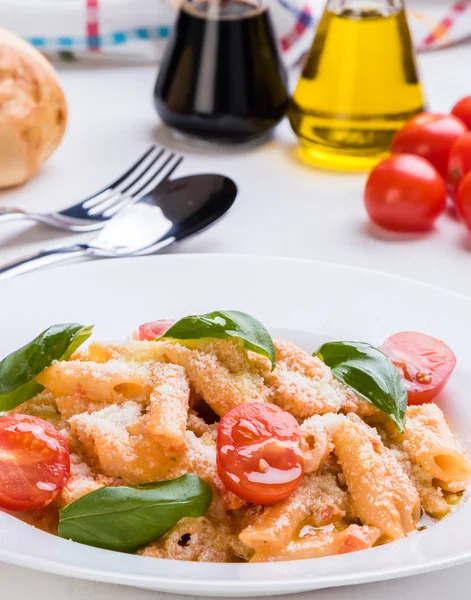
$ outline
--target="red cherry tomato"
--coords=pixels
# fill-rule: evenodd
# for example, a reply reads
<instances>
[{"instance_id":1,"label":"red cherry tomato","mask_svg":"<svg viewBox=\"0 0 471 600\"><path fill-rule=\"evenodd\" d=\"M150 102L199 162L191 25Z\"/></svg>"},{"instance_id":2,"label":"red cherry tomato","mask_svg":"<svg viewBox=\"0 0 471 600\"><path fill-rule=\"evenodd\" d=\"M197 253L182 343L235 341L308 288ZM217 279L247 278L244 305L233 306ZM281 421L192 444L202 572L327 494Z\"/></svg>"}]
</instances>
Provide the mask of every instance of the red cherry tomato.
<instances>
[{"instance_id":1,"label":"red cherry tomato","mask_svg":"<svg viewBox=\"0 0 471 600\"><path fill-rule=\"evenodd\" d=\"M448 162L451 148L458 138L467 133L467 128L461 120L452 115L422 113L410 119L402 129L396 133L393 139L391 148L392 154L415 154L421 156L430 162L437 170L444 179L448 175Z\"/></svg>"},{"instance_id":2,"label":"red cherry tomato","mask_svg":"<svg viewBox=\"0 0 471 600\"><path fill-rule=\"evenodd\" d=\"M471 96L466 96L458 101L453 108L451 112L454 116L458 117L470 130L471 128Z\"/></svg>"},{"instance_id":3,"label":"red cherry tomato","mask_svg":"<svg viewBox=\"0 0 471 600\"><path fill-rule=\"evenodd\" d=\"M287 498L301 482L304 471L304 463L299 449L300 429L296 420L291 414L272 404L257 402L237 406L223 416L218 426L217 445L217 463L219 475L227 488L244 500L254 503L267 505L279 502Z\"/></svg>"},{"instance_id":4,"label":"red cherry tomato","mask_svg":"<svg viewBox=\"0 0 471 600\"><path fill-rule=\"evenodd\" d=\"M385 160L375 167L369 176L366 186L364 196L365 207L370 218L379 225L389 230L406 232L425 231L431 228L439 215L446 209L446 190L444 182L432 165L422 158L414 155L396 155Z\"/></svg>"},{"instance_id":5,"label":"red cherry tomato","mask_svg":"<svg viewBox=\"0 0 471 600\"><path fill-rule=\"evenodd\" d=\"M151 322L143 324L139 328L139 340L142 341L146 340L149 341L153 341L157 338L161 336L177 322L173 320L160 320L158 321Z\"/></svg>"},{"instance_id":6,"label":"red cherry tomato","mask_svg":"<svg viewBox=\"0 0 471 600\"><path fill-rule=\"evenodd\" d=\"M471 173L467 173L459 185L457 193L456 202L457 211L467 228L471 231Z\"/></svg>"},{"instance_id":7,"label":"red cherry tomato","mask_svg":"<svg viewBox=\"0 0 471 600\"><path fill-rule=\"evenodd\" d=\"M70 473L70 459L67 443L60 431L48 422L33 416L19 414L6 416L0 419L0 507L11 511L27 511L41 508L50 503L66 484Z\"/></svg>"},{"instance_id":8,"label":"red cherry tomato","mask_svg":"<svg viewBox=\"0 0 471 600\"><path fill-rule=\"evenodd\" d=\"M450 194L456 201L456 195L459 184L463 178L471 169L471 132L468 132L455 142L451 149L448 170L448 185Z\"/></svg>"},{"instance_id":9,"label":"red cherry tomato","mask_svg":"<svg viewBox=\"0 0 471 600\"><path fill-rule=\"evenodd\" d=\"M448 381L456 365L456 358L451 349L443 342L425 334L413 332L401 332L393 335L387 339L381 349L386 354L399 370L408 393L408 404L413 405L431 402L443 389Z\"/></svg>"}]
</instances>

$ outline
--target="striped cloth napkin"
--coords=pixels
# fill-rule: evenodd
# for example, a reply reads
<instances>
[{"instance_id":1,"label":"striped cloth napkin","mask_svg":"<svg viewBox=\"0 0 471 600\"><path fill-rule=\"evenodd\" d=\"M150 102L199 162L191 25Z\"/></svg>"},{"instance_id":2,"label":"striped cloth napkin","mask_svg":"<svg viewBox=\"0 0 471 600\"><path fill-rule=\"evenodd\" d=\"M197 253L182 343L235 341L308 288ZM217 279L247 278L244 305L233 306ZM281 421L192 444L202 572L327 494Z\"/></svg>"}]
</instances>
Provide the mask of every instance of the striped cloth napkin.
<instances>
[{"instance_id":1,"label":"striped cloth napkin","mask_svg":"<svg viewBox=\"0 0 471 600\"><path fill-rule=\"evenodd\" d=\"M0 22L3 27L19 33L44 52L52 53L61 52L63 56L116 57L147 57L155 60L161 57L175 17L175 5L182 0L0 0ZM409 0L407 4L411 29L418 50L434 49L460 41L471 36L471 0ZM317 21L325 4L324 0L269 0L271 12L287 64L295 63L309 47Z\"/></svg>"}]
</instances>

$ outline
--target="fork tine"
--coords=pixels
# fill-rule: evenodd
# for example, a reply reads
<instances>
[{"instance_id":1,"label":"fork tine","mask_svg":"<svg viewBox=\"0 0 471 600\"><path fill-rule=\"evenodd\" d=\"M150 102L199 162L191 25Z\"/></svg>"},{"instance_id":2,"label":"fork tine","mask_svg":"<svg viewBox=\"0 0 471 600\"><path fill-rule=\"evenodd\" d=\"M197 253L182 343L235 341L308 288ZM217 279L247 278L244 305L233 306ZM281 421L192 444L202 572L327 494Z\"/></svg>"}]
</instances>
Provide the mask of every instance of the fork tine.
<instances>
[{"instance_id":1,"label":"fork tine","mask_svg":"<svg viewBox=\"0 0 471 600\"><path fill-rule=\"evenodd\" d=\"M122 205L128 200L132 200L138 191L149 188L151 186L155 187L157 183L159 174L162 173L166 166L173 158L175 154L169 150L162 149L159 153L145 169L132 181L126 187L120 186L123 189L117 189L110 197L101 199L98 204L93 207L88 211L88 215L93 217L100 216L108 217L108 213L105 215L108 210L113 208L117 204Z\"/></svg>"},{"instance_id":2,"label":"fork tine","mask_svg":"<svg viewBox=\"0 0 471 600\"><path fill-rule=\"evenodd\" d=\"M124 197L128 195L127 192L143 178L152 176L153 172L159 165L161 161L165 159L165 156L168 151L165 149L160 149L157 154L151 155L150 161L147 159L145 163L141 164L131 175L118 186L108 194L96 199L94 202L88 205L88 216L94 216L99 215L105 210Z\"/></svg>"},{"instance_id":3,"label":"fork tine","mask_svg":"<svg viewBox=\"0 0 471 600\"><path fill-rule=\"evenodd\" d=\"M180 155L175 155L173 152L172 154L162 167L155 174L153 178L131 194L121 199L121 200L104 211L103 216L106 218L110 218L127 205L138 201L153 190L164 181L168 179L171 175L181 163L184 158Z\"/></svg>"},{"instance_id":4,"label":"fork tine","mask_svg":"<svg viewBox=\"0 0 471 600\"><path fill-rule=\"evenodd\" d=\"M111 190L115 189L118 186L130 176L147 158L156 148L156 146L152 145L125 173L113 182L98 192L87 198L82 202L83 207L86 208L95 204L96 203L90 204L90 202L104 195L107 196Z\"/></svg>"},{"instance_id":5,"label":"fork tine","mask_svg":"<svg viewBox=\"0 0 471 600\"><path fill-rule=\"evenodd\" d=\"M132 166L134 167L130 169L122 176L112 184L100 192L91 197L87 200L83 202L83 209L86 211L105 202L116 193L127 187L130 181L136 181L144 173L165 153L165 149L159 149L154 146L146 154L143 158Z\"/></svg>"},{"instance_id":6,"label":"fork tine","mask_svg":"<svg viewBox=\"0 0 471 600\"><path fill-rule=\"evenodd\" d=\"M149 181L145 182L140 188L132 192L132 198L136 201L143 197L147 192L155 188L157 182L160 184L170 176L183 160L183 157L172 152L168 159Z\"/></svg>"},{"instance_id":7,"label":"fork tine","mask_svg":"<svg viewBox=\"0 0 471 600\"><path fill-rule=\"evenodd\" d=\"M88 211L88 215L95 217L100 215L107 209L113 206L116 202L120 202L122 199L132 195L132 189L142 181L146 181L153 177L156 170L160 170L162 162L166 160L167 155L170 151L166 149L161 149L157 154L152 156L151 160L147 162L144 166L139 167L138 174L134 173L130 177L107 196L100 198Z\"/></svg>"}]
</instances>

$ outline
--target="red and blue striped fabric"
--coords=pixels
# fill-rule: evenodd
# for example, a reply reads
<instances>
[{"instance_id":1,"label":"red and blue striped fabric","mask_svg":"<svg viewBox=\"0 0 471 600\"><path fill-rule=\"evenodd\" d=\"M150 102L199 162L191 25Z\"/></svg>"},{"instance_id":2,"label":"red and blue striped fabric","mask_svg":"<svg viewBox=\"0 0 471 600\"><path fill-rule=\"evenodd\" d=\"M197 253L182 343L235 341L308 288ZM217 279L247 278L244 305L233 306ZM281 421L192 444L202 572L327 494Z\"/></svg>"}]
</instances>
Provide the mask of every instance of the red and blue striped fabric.
<instances>
[{"instance_id":1,"label":"red and blue striped fabric","mask_svg":"<svg viewBox=\"0 0 471 600\"><path fill-rule=\"evenodd\" d=\"M50 37L29 36L27 39L34 45L44 51L62 51L79 52L88 51L92 53L96 53L119 46L123 46L131 42L150 40L165 40L170 34L170 23L154 26L144 25L140 27L122 28L110 31L109 27L104 25L102 12L107 4L109 10L110 1L102 0L83 0L83 6L85 10L85 25L82 35ZM309 3L313 0L268 0L273 3L275 25L279 26L281 50L285 53L292 51L308 30L314 26L315 21Z\"/></svg>"},{"instance_id":2,"label":"red and blue striped fabric","mask_svg":"<svg viewBox=\"0 0 471 600\"><path fill-rule=\"evenodd\" d=\"M306 30L314 26L314 19L309 4L305 4L300 8L288 0L277 0L278 3L295 17L295 22L290 32L284 35L280 40L281 47L284 52L291 50L292 48L306 32Z\"/></svg>"},{"instance_id":3,"label":"red and blue striped fabric","mask_svg":"<svg viewBox=\"0 0 471 600\"><path fill-rule=\"evenodd\" d=\"M459 21L462 16L467 10L471 8L471 0L457 0L450 8L448 13L437 23L419 46L419 50L423 50L440 45L446 45L446 37L455 24Z\"/></svg>"},{"instance_id":4,"label":"red and blue striped fabric","mask_svg":"<svg viewBox=\"0 0 471 600\"><path fill-rule=\"evenodd\" d=\"M87 30L87 44L90 51L97 52L100 50L100 44L99 13L99 0L86 0L86 6L87 12L86 16Z\"/></svg>"},{"instance_id":5,"label":"red and blue striped fabric","mask_svg":"<svg viewBox=\"0 0 471 600\"><path fill-rule=\"evenodd\" d=\"M2 26L18 33L45 52L67 51L75 54L100 53L121 56L133 54L156 60L162 57L167 39L170 34L177 0L56 0L0 0L0 19ZM416 46L419 50L437 49L469 38L471 31L471 0L408 0L409 21ZM321 0L267 0L287 64L295 64L308 49L312 39L312 34L325 2Z\"/></svg>"}]
</instances>

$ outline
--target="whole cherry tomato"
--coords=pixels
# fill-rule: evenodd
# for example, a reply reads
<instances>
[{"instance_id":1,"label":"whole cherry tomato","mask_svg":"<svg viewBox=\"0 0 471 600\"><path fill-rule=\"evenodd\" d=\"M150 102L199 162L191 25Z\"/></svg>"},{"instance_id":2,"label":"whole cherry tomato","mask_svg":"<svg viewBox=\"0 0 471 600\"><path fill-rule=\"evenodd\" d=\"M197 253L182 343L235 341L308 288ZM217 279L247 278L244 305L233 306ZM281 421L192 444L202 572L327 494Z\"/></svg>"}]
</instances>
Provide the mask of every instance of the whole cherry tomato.
<instances>
[{"instance_id":1,"label":"whole cherry tomato","mask_svg":"<svg viewBox=\"0 0 471 600\"><path fill-rule=\"evenodd\" d=\"M468 229L471 231L471 172L466 174L459 185L457 193L456 202L457 210L459 215Z\"/></svg>"},{"instance_id":2,"label":"whole cherry tomato","mask_svg":"<svg viewBox=\"0 0 471 600\"><path fill-rule=\"evenodd\" d=\"M392 231L413 232L425 231L431 228L439 215L446 209L446 189L443 180L431 164L421 157L413 155L395 155L385 160L375 167L368 178L364 195L365 207L370 218L377 224Z\"/></svg>"},{"instance_id":3,"label":"whole cherry tomato","mask_svg":"<svg viewBox=\"0 0 471 600\"><path fill-rule=\"evenodd\" d=\"M16 414L0 418L0 507L11 511L27 511L41 508L49 504L67 483L70 472L70 459L68 447L65 439L58 429L46 421L30 415Z\"/></svg>"},{"instance_id":4,"label":"whole cherry tomato","mask_svg":"<svg viewBox=\"0 0 471 600\"><path fill-rule=\"evenodd\" d=\"M277 503L287 498L300 485L304 472L304 465L299 446L301 434L299 424L292 415L275 405L261 402L254 402L237 406L223 416L218 426L217 443L217 463L219 475L227 488L244 500L254 503L267 505Z\"/></svg>"},{"instance_id":5,"label":"whole cherry tomato","mask_svg":"<svg viewBox=\"0 0 471 600\"><path fill-rule=\"evenodd\" d=\"M427 160L435 167L442 177L446 179L448 172L448 163L451 148L458 138L467 133L467 127L461 120L452 115L422 113L409 120L403 128L396 133L393 139L391 148L392 154L415 154L421 156Z\"/></svg>"},{"instance_id":6,"label":"whole cherry tomato","mask_svg":"<svg viewBox=\"0 0 471 600\"><path fill-rule=\"evenodd\" d=\"M431 402L442 391L449 379L456 365L456 358L451 349L443 342L425 334L413 332L400 332L389 337L381 348L382 352L386 354L399 370L408 393L408 404L413 405Z\"/></svg>"},{"instance_id":7,"label":"whole cherry tomato","mask_svg":"<svg viewBox=\"0 0 471 600\"><path fill-rule=\"evenodd\" d=\"M466 126L471 130L471 96L466 96L458 101L453 108L451 112L453 115L461 119Z\"/></svg>"},{"instance_id":8,"label":"whole cherry tomato","mask_svg":"<svg viewBox=\"0 0 471 600\"><path fill-rule=\"evenodd\" d=\"M449 193L454 200L456 200L456 195L459 184L464 176L471 170L471 132L468 132L457 140L454 144L451 149L448 167L448 178L447 180Z\"/></svg>"}]
</instances>

